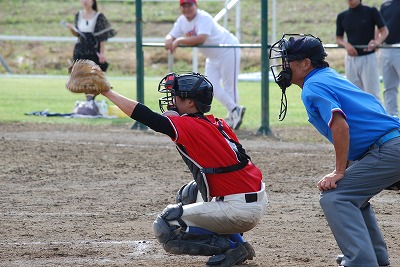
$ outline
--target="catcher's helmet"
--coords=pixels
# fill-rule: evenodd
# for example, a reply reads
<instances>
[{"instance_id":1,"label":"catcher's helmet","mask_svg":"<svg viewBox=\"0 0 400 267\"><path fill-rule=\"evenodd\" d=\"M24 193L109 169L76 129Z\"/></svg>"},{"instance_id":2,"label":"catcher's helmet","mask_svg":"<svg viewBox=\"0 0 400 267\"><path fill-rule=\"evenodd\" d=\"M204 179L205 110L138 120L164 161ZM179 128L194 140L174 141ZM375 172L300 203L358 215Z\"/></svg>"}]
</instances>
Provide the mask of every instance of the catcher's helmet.
<instances>
[{"instance_id":1,"label":"catcher's helmet","mask_svg":"<svg viewBox=\"0 0 400 267\"><path fill-rule=\"evenodd\" d=\"M281 110L279 115L279 119L282 120L285 118L287 110L287 100L285 92L287 87L289 87L292 83L292 72L290 68L289 62L308 58L317 65L320 62L324 62L324 60L327 55L320 39L310 34L284 34L281 39L271 46L269 59L281 59L281 63L271 65L270 68L276 83L278 84L282 91L281 106ZM290 38L286 39L288 35Z\"/></svg>"},{"instance_id":2,"label":"catcher's helmet","mask_svg":"<svg viewBox=\"0 0 400 267\"><path fill-rule=\"evenodd\" d=\"M183 74L169 73L161 80L158 87L158 91L167 95L158 99L161 112L165 112L166 110L174 108L173 99L174 96L179 96L177 97L192 99L195 103L198 109L201 113L205 113L210 111L213 97L213 87L210 81L202 75L198 73L187 73Z\"/></svg>"}]
</instances>

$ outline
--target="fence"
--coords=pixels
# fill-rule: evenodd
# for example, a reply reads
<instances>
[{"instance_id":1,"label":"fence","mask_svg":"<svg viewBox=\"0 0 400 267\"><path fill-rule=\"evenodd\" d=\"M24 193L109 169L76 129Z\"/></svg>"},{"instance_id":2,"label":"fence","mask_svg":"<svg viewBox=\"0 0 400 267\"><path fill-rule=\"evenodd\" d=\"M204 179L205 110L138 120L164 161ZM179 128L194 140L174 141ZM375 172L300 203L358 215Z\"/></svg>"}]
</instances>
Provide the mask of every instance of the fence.
<instances>
[{"instance_id":1,"label":"fence","mask_svg":"<svg viewBox=\"0 0 400 267\"><path fill-rule=\"evenodd\" d=\"M76 43L76 37L68 37L46 36L38 36L16 35L0 35L0 41L34 42L63 42ZM143 38L143 47L164 47L163 38L153 37L155 38ZM248 44L244 43L237 45L230 45L208 46L205 47L235 47L255 49L260 49L262 44ZM136 38L121 38L115 37L108 40L108 42L113 43L125 43L136 44ZM198 72L198 54L195 52L197 48L193 47L194 52L192 54L192 69L194 72ZM261 78L259 74L257 74L253 77L251 77L251 74L244 73L240 76L242 80L250 80L259 81ZM7 73L12 74L12 70L9 67L6 60L0 54L0 64L5 68ZM168 56L168 71L171 71L173 68L174 60L174 56L169 53ZM382 44L377 48L387 48L391 49L396 48L400 48L400 44L396 44L390 45ZM335 44L323 44L326 49L341 49L343 48ZM365 48L368 46L355 46L361 48Z\"/></svg>"},{"instance_id":2,"label":"fence","mask_svg":"<svg viewBox=\"0 0 400 267\"><path fill-rule=\"evenodd\" d=\"M265 71L265 66L261 67L261 72L258 73L246 74L239 76L240 81L241 80L261 81L262 83L262 113L262 124L258 133L267 134L271 132L269 128L269 109L268 105L269 99L269 94L268 81L274 81L268 67ZM63 37L41 36L24 36L0 35L0 41L14 41L27 42L31 41L48 42L76 42L76 37ZM258 49L263 49L262 44L241 44L235 45L219 44L221 45L205 46L197 46L199 47L210 47L233 48L237 47L241 48ZM164 47L163 38L143 38L141 46L146 47ZM134 38L111 38L109 41L113 43L129 43L136 44L136 39ZM192 60L192 70L196 73L198 68L197 53L193 53ZM169 52L168 59L168 69L170 72L173 68L173 55ZM400 48L400 44L396 44L392 45L381 45L379 48L389 49ZM336 44L326 44L323 46L327 49L343 49ZM6 62L0 55L0 62L9 74L11 71ZM136 124L131 127L134 128L144 129L143 125ZM139 97L143 97L143 92L138 92L138 101L145 101ZM138 72L137 80L143 79L144 73L141 76ZM368 46L355 46L359 48L365 48ZM198 50L196 46L190 49ZM267 45L267 51L271 45ZM264 60L268 62L268 59ZM265 72L263 75L263 69ZM262 77L266 75L266 78Z\"/></svg>"}]
</instances>

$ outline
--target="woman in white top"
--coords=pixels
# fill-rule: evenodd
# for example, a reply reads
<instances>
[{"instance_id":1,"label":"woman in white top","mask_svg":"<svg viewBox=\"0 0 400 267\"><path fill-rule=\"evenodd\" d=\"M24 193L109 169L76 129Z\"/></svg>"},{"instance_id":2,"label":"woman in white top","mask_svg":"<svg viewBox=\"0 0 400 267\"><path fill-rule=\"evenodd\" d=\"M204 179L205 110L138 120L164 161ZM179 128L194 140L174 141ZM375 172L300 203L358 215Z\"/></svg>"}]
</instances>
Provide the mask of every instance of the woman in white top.
<instances>
[{"instance_id":1,"label":"woman in white top","mask_svg":"<svg viewBox=\"0 0 400 267\"><path fill-rule=\"evenodd\" d=\"M80 0L83 8L75 16L74 25L70 24L66 25L74 35L78 37L77 43L75 44L73 56L74 61L78 59L90 59L97 63L103 71L106 71L108 64L105 55L105 43L109 37L110 38L116 35L116 31L112 29L110 24L104 15L98 12L97 4L96 0Z\"/></svg>"},{"instance_id":2,"label":"woman in white top","mask_svg":"<svg viewBox=\"0 0 400 267\"><path fill-rule=\"evenodd\" d=\"M73 58L74 61L80 59L88 59L93 61L100 66L104 73L107 69L109 64L106 60L105 51L105 43L109 37L110 38L116 35L116 31L112 29L110 24L104 15L98 12L98 9L96 0L80 0L83 9L77 12L75 16L74 25L68 23L67 26L72 34L78 37L77 42L74 47ZM75 107L74 113L82 115L96 116L100 114L97 106L94 101L95 95L86 94L86 102L81 102L79 105Z\"/></svg>"}]
</instances>

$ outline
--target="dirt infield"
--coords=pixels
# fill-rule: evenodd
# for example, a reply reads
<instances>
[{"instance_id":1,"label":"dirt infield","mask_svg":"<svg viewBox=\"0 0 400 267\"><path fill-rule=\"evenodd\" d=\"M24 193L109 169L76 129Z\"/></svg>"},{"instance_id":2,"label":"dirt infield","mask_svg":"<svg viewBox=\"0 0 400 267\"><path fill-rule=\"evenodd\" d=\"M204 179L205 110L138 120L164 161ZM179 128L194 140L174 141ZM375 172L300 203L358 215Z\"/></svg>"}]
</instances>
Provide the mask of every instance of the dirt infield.
<instances>
[{"instance_id":1,"label":"dirt infield","mask_svg":"<svg viewBox=\"0 0 400 267\"><path fill-rule=\"evenodd\" d=\"M130 130L128 126L92 126L33 124L0 124L0 266L204 266L207 257L176 256L165 253L152 234L152 223L157 214L168 204L174 202L177 189L192 178L171 141L165 136L149 131ZM269 202L267 213L259 225L244 236L256 249L256 258L242 266L335 266L335 257L339 252L319 205L319 195L315 185L322 175L331 171L334 163L332 146L320 138L312 127L273 129L276 137L258 136L251 132L238 131L238 135L252 159L262 170L267 187ZM374 206L388 245L393 267L400 267L400 196L399 192L385 191L371 201Z\"/></svg>"}]
</instances>

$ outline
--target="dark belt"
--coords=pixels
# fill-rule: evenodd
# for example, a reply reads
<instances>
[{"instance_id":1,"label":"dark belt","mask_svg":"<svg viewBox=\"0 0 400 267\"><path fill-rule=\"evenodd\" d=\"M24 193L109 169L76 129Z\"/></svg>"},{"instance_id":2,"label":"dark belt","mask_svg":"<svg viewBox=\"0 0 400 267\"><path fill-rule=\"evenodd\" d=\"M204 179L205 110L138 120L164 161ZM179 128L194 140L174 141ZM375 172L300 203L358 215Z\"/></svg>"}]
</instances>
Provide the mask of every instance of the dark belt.
<instances>
[{"instance_id":1,"label":"dark belt","mask_svg":"<svg viewBox=\"0 0 400 267\"><path fill-rule=\"evenodd\" d=\"M258 194L256 193L248 193L246 194L245 195L245 199L246 203L250 203L257 202L258 200ZM223 196L218 198L219 200L224 201L224 197Z\"/></svg>"},{"instance_id":2,"label":"dark belt","mask_svg":"<svg viewBox=\"0 0 400 267\"><path fill-rule=\"evenodd\" d=\"M385 143L395 138L400 137L400 129L396 129L384 135L377 140L373 145L373 146L375 145L379 147L380 147Z\"/></svg>"},{"instance_id":3,"label":"dark belt","mask_svg":"<svg viewBox=\"0 0 400 267\"><path fill-rule=\"evenodd\" d=\"M245 197L246 203L250 203L255 202L258 200L258 194L256 193L248 193L250 194L245 194Z\"/></svg>"}]
</instances>

